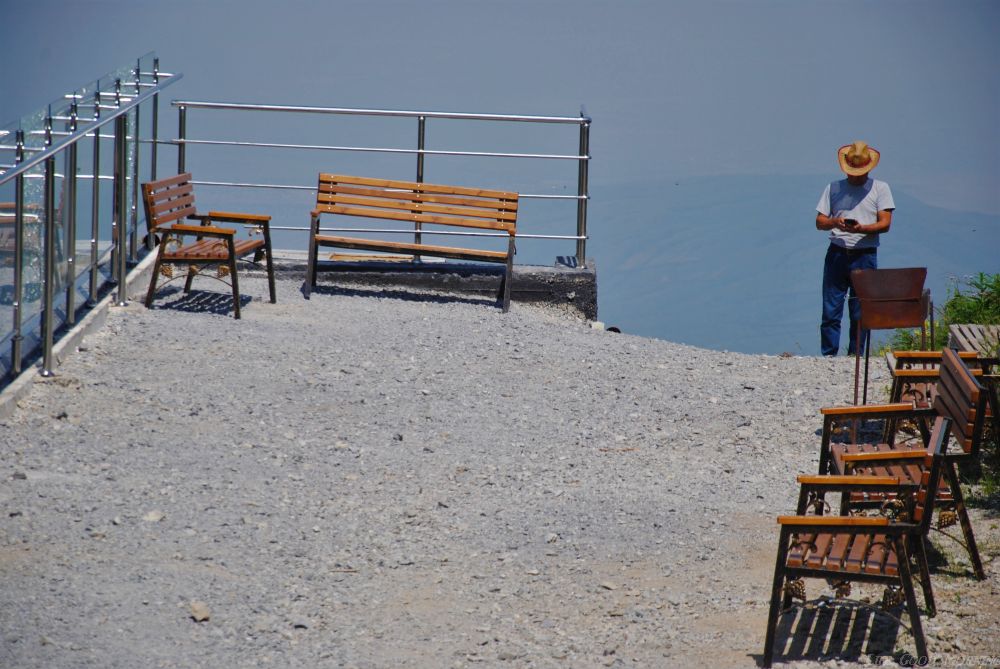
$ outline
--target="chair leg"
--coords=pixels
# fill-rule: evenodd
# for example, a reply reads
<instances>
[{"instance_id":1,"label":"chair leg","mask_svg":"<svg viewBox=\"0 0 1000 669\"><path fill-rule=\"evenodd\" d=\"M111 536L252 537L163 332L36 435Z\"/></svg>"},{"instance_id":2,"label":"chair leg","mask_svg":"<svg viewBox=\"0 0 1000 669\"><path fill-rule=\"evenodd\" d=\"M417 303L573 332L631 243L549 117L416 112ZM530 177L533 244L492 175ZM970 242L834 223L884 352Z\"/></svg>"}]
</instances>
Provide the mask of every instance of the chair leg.
<instances>
[{"instance_id":1,"label":"chair leg","mask_svg":"<svg viewBox=\"0 0 1000 669\"><path fill-rule=\"evenodd\" d=\"M195 276L197 272L194 264L189 264L188 271L188 275L185 281L184 290L185 295L190 292L194 276Z\"/></svg>"},{"instance_id":2,"label":"chair leg","mask_svg":"<svg viewBox=\"0 0 1000 669\"><path fill-rule=\"evenodd\" d=\"M773 659L773 649L775 641L777 624L783 597L782 588L784 581L784 569L787 556L788 535L784 528L780 534L780 540L776 559L767 624L762 664L766 668L771 667Z\"/></svg>"},{"instance_id":3,"label":"chair leg","mask_svg":"<svg viewBox=\"0 0 1000 669\"><path fill-rule=\"evenodd\" d=\"M936 605L934 597L932 584L930 578L929 569L926 551L926 537L915 537L914 541L916 542L915 549L917 559L917 563L920 571L920 581L924 596L925 606L928 612L928 617L934 617L936 614Z\"/></svg>"},{"instance_id":4,"label":"chair leg","mask_svg":"<svg viewBox=\"0 0 1000 669\"><path fill-rule=\"evenodd\" d=\"M946 461L944 468L952 494L955 507L955 511L958 516L962 529L966 545L976 578L980 580L985 579L985 574L968 513L964 503L964 497L962 493L954 462Z\"/></svg>"},{"instance_id":5,"label":"chair leg","mask_svg":"<svg viewBox=\"0 0 1000 669\"><path fill-rule=\"evenodd\" d=\"M151 308L152 303L161 266L162 266L162 244L157 254L149 284L145 301L146 308Z\"/></svg>"},{"instance_id":6,"label":"chair leg","mask_svg":"<svg viewBox=\"0 0 1000 669\"><path fill-rule=\"evenodd\" d=\"M906 549L905 542L902 537L897 537L894 541L899 567L900 584L905 594L911 630L915 640L918 664L928 655L925 636L923 631L919 607L915 595L909 561L909 555Z\"/></svg>"}]
</instances>

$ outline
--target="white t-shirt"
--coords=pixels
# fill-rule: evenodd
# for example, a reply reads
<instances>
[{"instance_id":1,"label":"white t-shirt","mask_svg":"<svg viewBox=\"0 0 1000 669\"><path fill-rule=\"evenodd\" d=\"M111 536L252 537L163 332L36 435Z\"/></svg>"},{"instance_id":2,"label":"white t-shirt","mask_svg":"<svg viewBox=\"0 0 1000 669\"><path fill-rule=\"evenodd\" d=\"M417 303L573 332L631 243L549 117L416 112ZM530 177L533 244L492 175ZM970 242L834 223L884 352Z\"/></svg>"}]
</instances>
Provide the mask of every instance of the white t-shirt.
<instances>
[{"instance_id":1,"label":"white t-shirt","mask_svg":"<svg viewBox=\"0 0 1000 669\"><path fill-rule=\"evenodd\" d=\"M857 220L862 225L876 224L878 211L893 210L895 206L889 186L884 182L870 178L861 186L853 186L846 178L827 185L816 207L818 212L823 215ZM848 233L834 228L829 235L831 243L849 249L872 248L879 246L879 234Z\"/></svg>"}]
</instances>

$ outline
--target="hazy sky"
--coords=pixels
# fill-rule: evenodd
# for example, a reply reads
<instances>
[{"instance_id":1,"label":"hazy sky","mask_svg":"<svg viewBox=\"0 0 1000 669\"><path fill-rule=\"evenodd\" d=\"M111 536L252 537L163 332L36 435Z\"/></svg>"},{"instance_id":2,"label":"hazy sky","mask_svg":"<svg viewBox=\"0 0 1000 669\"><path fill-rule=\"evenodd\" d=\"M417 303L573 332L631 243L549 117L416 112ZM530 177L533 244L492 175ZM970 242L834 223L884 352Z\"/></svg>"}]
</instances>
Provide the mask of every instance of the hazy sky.
<instances>
[{"instance_id":1,"label":"hazy sky","mask_svg":"<svg viewBox=\"0 0 1000 669\"><path fill-rule=\"evenodd\" d=\"M576 115L582 103L594 119L591 174L595 184L701 175L780 174L836 176L835 148L861 137L884 153L878 175L932 205L994 213L1000 208L1000 3L989 1L657 1L642 2L449 0L337 2L229 0L1 0L0 122L7 123L61 93L152 50L158 53L164 68L186 74L167 97L324 105Z\"/></svg>"}]
</instances>

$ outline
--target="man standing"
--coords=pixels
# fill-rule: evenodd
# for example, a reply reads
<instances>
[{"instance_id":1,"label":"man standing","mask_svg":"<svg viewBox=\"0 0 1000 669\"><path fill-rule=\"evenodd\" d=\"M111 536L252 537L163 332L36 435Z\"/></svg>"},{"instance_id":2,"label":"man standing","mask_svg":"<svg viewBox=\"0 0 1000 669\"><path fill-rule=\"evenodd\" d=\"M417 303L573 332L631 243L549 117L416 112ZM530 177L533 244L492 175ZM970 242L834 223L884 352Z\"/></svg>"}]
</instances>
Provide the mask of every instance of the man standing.
<instances>
[{"instance_id":1,"label":"man standing","mask_svg":"<svg viewBox=\"0 0 1000 669\"><path fill-rule=\"evenodd\" d=\"M850 282L850 274L853 269L877 269L877 250L880 234L887 232L890 227L894 203L889 186L884 182L868 178L868 174L880 161L880 153L860 140L838 149L839 165L848 178L827 185L817 205L816 229L830 232L830 244L825 257L822 292L823 298L821 333L821 348L823 356L836 356L839 350L841 323L845 298L848 299L850 326L848 354L858 353L857 324L860 319L860 306Z\"/></svg>"}]
</instances>

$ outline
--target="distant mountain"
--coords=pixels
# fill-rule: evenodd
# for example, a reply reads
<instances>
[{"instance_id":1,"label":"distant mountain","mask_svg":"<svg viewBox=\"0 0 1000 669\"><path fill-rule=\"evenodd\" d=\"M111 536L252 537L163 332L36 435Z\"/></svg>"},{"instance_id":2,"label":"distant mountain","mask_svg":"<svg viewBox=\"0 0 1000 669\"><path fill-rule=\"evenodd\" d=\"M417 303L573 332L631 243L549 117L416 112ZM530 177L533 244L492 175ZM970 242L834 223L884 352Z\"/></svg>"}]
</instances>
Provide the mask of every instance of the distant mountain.
<instances>
[{"instance_id":1,"label":"distant mountain","mask_svg":"<svg viewBox=\"0 0 1000 669\"><path fill-rule=\"evenodd\" d=\"M598 261L599 318L632 333L710 348L759 353L819 354L818 334L822 264L827 244L825 234L814 229L815 205L828 176L728 176L595 188L589 214L591 240L587 253ZM896 214L879 254L880 268L926 266L933 300L940 305L957 279L979 272L1000 272L1000 216L950 211L927 205L895 188Z\"/></svg>"}]
</instances>

